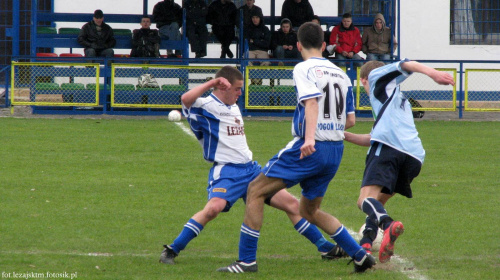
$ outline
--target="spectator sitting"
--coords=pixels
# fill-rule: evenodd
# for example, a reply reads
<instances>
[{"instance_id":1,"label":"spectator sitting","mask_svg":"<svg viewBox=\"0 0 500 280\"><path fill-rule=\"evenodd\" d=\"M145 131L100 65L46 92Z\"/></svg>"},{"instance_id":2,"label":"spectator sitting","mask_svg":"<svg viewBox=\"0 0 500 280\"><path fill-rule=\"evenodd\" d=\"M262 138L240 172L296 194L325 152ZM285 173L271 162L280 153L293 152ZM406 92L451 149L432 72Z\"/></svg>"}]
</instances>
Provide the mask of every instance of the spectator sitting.
<instances>
[{"instance_id":1,"label":"spectator sitting","mask_svg":"<svg viewBox=\"0 0 500 280\"><path fill-rule=\"evenodd\" d=\"M362 51L367 55L366 58L368 60L391 60L391 47L390 45L392 36L390 28L386 27L385 20L383 15L379 13L375 17L372 28L365 28L362 38ZM394 47L394 51L397 47L397 43L394 37L393 41ZM386 61L385 63L387 64L390 62Z\"/></svg>"},{"instance_id":2,"label":"spectator sitting","mask_svg":"<svg viewBox=\"0 0 500 280\"><path fill-rule=\"evenodd\" d=\"M252 11L261 12L259 13L263 14L261 8L255 5L255 0L246 0L246 4L241 6L238 10L237 13L237 19L236 26L239 27L240 19L239 19L241 11L243 11L243 19L244 29L252 24L251 16L250 15Z\"/></svg>"},{"instance_id":3,"label":"spectator sitting","mask_svg":"<svg viewBox=\"0 0 500 280\"><path fill-rule=\"evenodd\" d=\"M297 41L298 41L296 32L291 28L291 22L288 18L283 18L280 23L280 29L273 34L272 46L274 57L278 59L300 59L302 58L300 53L297 49ZM283 62L279 62L279 65L283 65Z\"/></svg>"},{"instance_id":4,"label":"spectator sitting","mask_svg":"<svg viewBox=\"0 0 500 280\"><path fill-rule=\"evenodd\" d=\"M335 51L337 59L341 59L342 60L347 59L362 60L358 53L362 47L362 41L359 29L355 27L352 21L352 17L350 13L345 13L342 17L342 21L340 25L334 27L331 33L329 45L336 45ZM345 67L347 63L343 62L339 62L336 64L340 67ZM361 67L363 63L361 62L355 62L353 67Z\"/></svg>"},{"instance_id":5,"label":"spectator sitting","mask_svg":"<svg viewBox=\"0 0 500 280\"><path fill-rule=\"evenodd\" d=\"M281 19L288 18L292 23L292 27L296 32L300 26L304 23L313 20L314 12L312 7L308 0L285 0L282 6Z\"/></svg>"},{"instance_id":6,"label":"spectator sitting","mask_svg":"<svg viewBox=\"0 0 500 280\"><path fill-rule=\"evenodd\" d=\"M234 56L230 49L230 46L235 37L235 26L237 9L234 3L229 0L215 0L209 5L207 19L208 23L212 24L212 31L213 33L221 44L221 54L220 58L225 58L227 54L228 58L233 58Z\"/></svg>"},{"instance_id":7,"label":"spectator sitting","mask_svg":"<svg viewBox=\"0 0 500 280\"><path fill-rule=\"evenodd\" d=\"M78 38L78 43L84 47L85 57L114 57L114 52L112 48L116 45L116 41L114 37L112 28L104 22L104 16L102 10L95 10L93 17L93 20L83 25L80 31Z\"/></svg>"},{"instance_id":8,"label":"spectator sitting","mask_svg":"<svg viewBox=\"0 0 500 280\"><path fill-rule=\"evenodd\" d=\"M195 53L195 58L201 58L207 56L207 46L208 34L206 17L208 13L208 9L206 5L205 0L184 0L183 6L186 10L186 22L187 36L189 40L191 47L191 51Z\"/></svg>"},{"instance_id":9,"label":"spectator sitting","mask_svg":"<svg viewBox=\"0 0 500 280\"><path fill-rule=\"evenodd\" d=\"M328 31L324 31L324 41L326 44L327 45L329 44L329 40L331 32L327 30ZM321 26L321 22L319 16L315 15L314 15L312 20L311 21L316 23ZM325 49L322 53L322 56L326 58L333 54L333 52L331 53L330 54L326 48Z\"/></svg>"},{"instance_id":10,"label":"spectator sitting","mask_svg":"<svg viewBox=\"0 0 500 280\"><path fill-rule=\"evenodd\" d=\"M182 16L183 14L181 6L175 3L174 0L166 0L158 2L154 7L153 10L153 18L159 30L160 35L162 39L172 40L177 41L181 40L181 35L179 29L182 24ZM181 56L181 50L175 50L175 55L173 50L167 50L167 56L170 57Z\"/></svg>"},{"instance_id":11,"label":"spectator sitting","mask_svg":"<svg viewBox=\"0 0 500 280\"><path fill-rule=\"evenodd\" d=\"M264 25L263 20L263 15L261 11L255 10L251 12L252 25L248 26L245 30L245 37L248 41L249 49L249 58L252 59L259 58L268 59L269 57L268 51L271 43L271 33L267 26ZM270 65L270 62L261 62L261 66L266 66ZM250 62L249 65L253 65Z\"/></svg>"},{"instance_id":12,"label":"spectator sitting","mask_svg":"<svg viewBox=\"0 0 500 280\"><path fill-rule=\"evenodd\" d=\"M151 19L147 16L143 16L140 24L142 29L137 29L133 30L132 43L132 47L130 55L132 57L154 57L158 58L160 56L159 53L160 38L158 30L150 28L151 24Z\"/></svg>"}]
</instances>

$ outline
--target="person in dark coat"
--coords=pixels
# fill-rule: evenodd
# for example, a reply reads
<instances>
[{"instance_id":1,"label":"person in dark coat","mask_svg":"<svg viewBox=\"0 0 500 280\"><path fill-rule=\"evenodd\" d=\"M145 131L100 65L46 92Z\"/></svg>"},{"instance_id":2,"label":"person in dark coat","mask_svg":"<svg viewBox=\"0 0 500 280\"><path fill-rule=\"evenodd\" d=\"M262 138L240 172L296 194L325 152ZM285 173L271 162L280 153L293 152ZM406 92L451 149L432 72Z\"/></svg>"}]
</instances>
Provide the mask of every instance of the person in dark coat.
<instances>
[{"instance_id":1,"label":"person in dark coat","mask_svg":"<svg viewBox=\"0 0 500 280\"><path fill-rule=\"evenodd\" d=\"M141 20L141 29L137 29L133 30L132 47L130 57L159 57L159 47L161 38L160 38L158 30L150 28L151 24L151 19L147 16L143 16Z\"/></svg>"},{"instance_id":2,"label":"person in dark coat","mask_svg":"<svg viewBox=\"0 0 500 280\"><path fill-rule=\"evenodd\" d=\"M241 11L243 11L243 20L244 28L252 24L251 16L251 12L255 11L255 12L263 14L261 8L255 5L255 0L246 0L246 4L245 4L240 7L239 8L237 12L237 19L236 26L239 28L240 19L239 18L241 14Z\"/></svg>"},{"instance_id":3,"label":"person in dark coat","mask_svg":"<svg viewBox=\"0 0 500 280\"><path fill-rule=\"evenodd\" d=\"M189 40L191 47L191 51L195 53L195 57L198 58L205 57L207 54L207 46L208 34L206 17L208 13L208 9L204 0L184 0L183 6L186 10L186 22L187 36Z\"/></svg>"},{"instance_id":4,"label":"person in dark coat","mask_svg":"<svg viewBox=\"0 0 500 280\"><path fill-rule=\"evenodd\" d=\"M254 10L250 13L252 21L252 24L248 26L245 30L244 38L248 41L249 49L249 53L248 57L251 59L259 58L263 58L268 59L269 57L268 51L271 43L271 39L272 35L268 27L264 25L263 20L263 13L257 10ZM270 65L269 61L261 63L261 66L265 66ZM248 64L251 65L251 63Z\"/></svg>"},{"instance_id":5,"label":"person in dark coat","mask_svg":"<svg viewBox=\"0 0 500 280\"><path fill-rule=\"evenodd\" d=\"M292 26L295 31L304 23L313 20L314 12L312 7L308 0L285 0L282 6L281 19L288 18L292 22Z\"/></svg>"},{"instance_id":6,"label":"person in dark coat","mask_svg":"<svg viewBox=\"0 0 500 280\"><path fill-rule=\"evenodd\" d=\"M112 28L104 22L104 16L102 10L96 10L94 13L93 20L83 25L80 31L79 35L77 39L78 43L84 47L85 57L114 57L114 52L113 48L116 44Z\"/></svg>"},{"instance_id":7,"label":"person in dark coat","mask_svg":"<svg viewBox=\"0 0 500 280\"><path fill-rule=\"evenodd\" d=\"M174 0L165 0L159 2L154 6L153 11L153 19L156 24L162 39L178 41L182 40L181 39L181 35L179 29L182 24L182 20L183 14L181 6L174 2ZM181 54L181 50L175 50L175 55L174 54L173 50L167 50L167 54L170 58Z\"/></svg>"},{"instance_id":8,"label":"person in dark coat","mask_svg":"<svg viewBox=\"0 0 500 280\"><path fill-rule=\"evenodd\" d=\"M236 19L237 9L234 3L229 0L215 0L209 5L207 19L208 23L212 24L212 31L217 39L221 44L221 54L220 58L225 58L227 54L228 58L233 58L234 56L230 49L230 43L234 40L235 36L235 23Z\"/></svg>"},{"instance_id":9,"label":"person in dark coat","mask_svg":"<svg viewBox=\"0 0 500 280\"><path fill-rule=\"evenodd\" d=\"M284 58L293 59L300 59L301 55L297 48L297 41L298 41L296 32L292 29L290 20L286 18L281 20L280 29L273 34L272 47L274 57L280 59L286 59Z\"/></svg>"}]
</instances>

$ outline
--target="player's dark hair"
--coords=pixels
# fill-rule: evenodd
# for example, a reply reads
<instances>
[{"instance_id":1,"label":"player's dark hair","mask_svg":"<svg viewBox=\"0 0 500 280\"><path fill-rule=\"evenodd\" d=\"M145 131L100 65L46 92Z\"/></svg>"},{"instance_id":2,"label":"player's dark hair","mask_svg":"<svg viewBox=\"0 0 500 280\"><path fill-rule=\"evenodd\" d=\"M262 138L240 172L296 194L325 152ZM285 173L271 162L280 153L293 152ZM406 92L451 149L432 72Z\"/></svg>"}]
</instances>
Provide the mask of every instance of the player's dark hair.
<instances>
[{"instance_id":1,"label":"player's dark hair","mask_svg":"<svg viewBox=\"0 0 500 280\"><path fill-rule=\"evenodd\" d=\"M151 20L151 17L147 15L143 15L141 18L141 20L145 18L147 18Z\"/></svg>"},{"instance_id":2,"label":"player's dark hair","mask_svg":"<svg viewBox=\"0 0 500 280\"><path fill-rule=\"evenodd\" d=\"M349 13L344 13L342 17L343 18L352 18L352 15Z\"/></svg>"},{"instance_id":3,"label":"player's dark hair","mask_svg":"<svg viewBox=\"0 0 500 280\"><path fill-rule=\"evenodd\" d=\"M306 22L299 27L298 34L298 39L302 46L307 49L321 49L324 39L324 34L322 28L318 24L311 22Z\"/></svg>"},{"instance_id":4,"label":"player's dark hair","mask_svg":"<svg viewBox=\"0 0 500 280\"><path fill-rule=\"evenodd\" d=\"M370 61L366 63L360 68L360 78L362 78L366 79L369 75L371 71L375 69L385 65L383 62L379 61Z\"/></svg>"},{"instance_id":5,"label":"player's dark hair","mask_svg":"<svg viewBox=\"0 0 500 280\"><path fill-rule=\"evenodd\" d=\"M222 77L228 80L230 82L228 83L234 84L234 82L241 80L243 80L243 76L241 72L236 68L231 66L224 66L216 73L215 78Z\"/></svg>"}]
</instances>

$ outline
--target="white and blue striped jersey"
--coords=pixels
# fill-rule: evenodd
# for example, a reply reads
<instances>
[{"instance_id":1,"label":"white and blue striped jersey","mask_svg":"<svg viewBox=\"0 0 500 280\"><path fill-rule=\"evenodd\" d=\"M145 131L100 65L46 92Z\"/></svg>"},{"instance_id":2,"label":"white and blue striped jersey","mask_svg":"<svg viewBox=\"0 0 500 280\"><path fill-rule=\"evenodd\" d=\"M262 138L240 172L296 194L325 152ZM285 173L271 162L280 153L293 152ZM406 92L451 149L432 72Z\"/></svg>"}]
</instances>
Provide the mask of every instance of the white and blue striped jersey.
<instances>
[{"instance_id":1,"label":"white and blue striped jersey","mask_svg":"<svg viewBox=\"0 0 500 280\"><path fill-rule=\"evenodd\" d=\"M371 132L371 140L382 143L407 154L417 159L423 163L425 157L425 153L414 122L411 106L406 96L400 90L399 86L411 73L405 71L401 68L401 64L410 60L402 60L402 61L380 67L372 71L369 75L368 79L370 87L370 93L369 95L375 120L376 120Z\"/></svg>"},{"instance_id":2,"label":"white and blue striped jersey","mask_svg":"<svg viewBox=\"0 0 500 280\"><path fill-rule=\"evenodd\" d=\"M221 102L213 93L204 98L201 97L196 100L189 109L183 105L183 113L187 119L193 132L203 148L203 153L204 159L210 162L216 162L220 164L228 164L226 163L240 164L249 163L252 159L252 153L248 146L244 130L244 124L240 109L236 104L232 105L227 105Z\"/></svg>"},{"instance_id":3,"label":"white and blue striped jersey","mask_svg":"<svg viewBox=\"0 0 500 280\"><path fill-rule=\"evenodd\" d=\"M318 114L318 121L315 136L315 140L320 141L342 141L344 138L344 132L347 114L354 114L354 106L351 81L345 73L338 67L325 58L318 58L314 57L296 65L293 72L293 76L298 102L293 118L292 133L294 137L304 138L306 129L304 100L312 98L317 98L319 107Z\"/></svg>"}]
</instances>

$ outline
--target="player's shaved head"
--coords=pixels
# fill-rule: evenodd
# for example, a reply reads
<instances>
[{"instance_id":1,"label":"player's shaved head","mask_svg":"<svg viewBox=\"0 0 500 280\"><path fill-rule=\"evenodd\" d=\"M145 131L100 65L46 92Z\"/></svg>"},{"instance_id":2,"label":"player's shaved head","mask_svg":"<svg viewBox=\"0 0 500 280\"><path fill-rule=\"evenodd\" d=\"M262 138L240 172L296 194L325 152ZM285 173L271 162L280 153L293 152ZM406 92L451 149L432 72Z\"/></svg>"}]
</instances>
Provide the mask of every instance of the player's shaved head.
<instances>
[{"instance_id":1,"label":"player's shaved head","mask_svg":"<svg viewBox=\"0 0 500 280\"><path fill-rule=\"evenodd\" d=\"M324 39L324 34L322 28L316 23L310 22L306 22L299 27L298 34L298 39L302 46L307 49L321 49Z\"/></svg>"},{"instance_id":2,"label":"player's shaved head","mask_svg":"<svg viewBox=\"0 0 500 280\"><path fill-rule=\"evenodd\" d=\"M236 68L231 66L224 66L216 73L215 78L217 78L222 77L226 79L232 84L234 84L234 82L239 80L243 80L243 76L241 72Z\"/></svg>"},{"instance_id":3,"label":"player's shaved head","mask_svg":"<svg viewBox=\"0 0 500 280\"><path fill-rule=\"evenodd\" d=\"M360 78L364 78L364 79L368 78L369 75L371 71L377 68L381 67L385 65L383 62L379 61L370 61L366 63L360 68Z\"/></svg>"}]
</instances>

